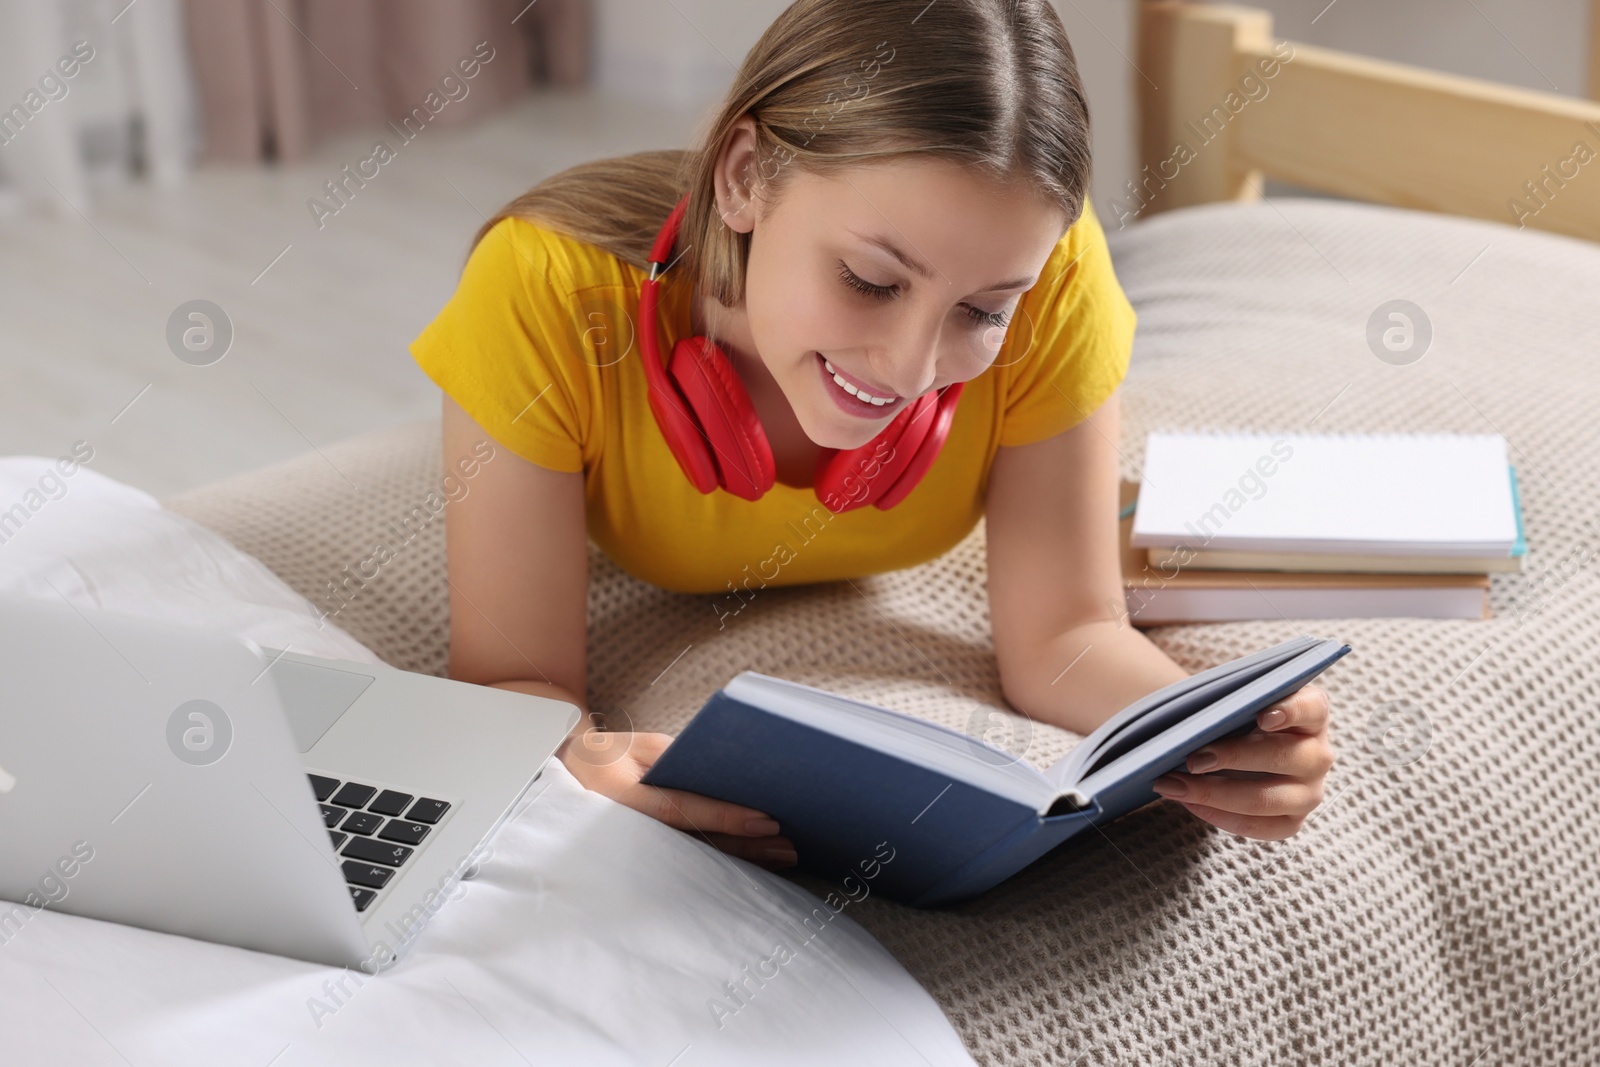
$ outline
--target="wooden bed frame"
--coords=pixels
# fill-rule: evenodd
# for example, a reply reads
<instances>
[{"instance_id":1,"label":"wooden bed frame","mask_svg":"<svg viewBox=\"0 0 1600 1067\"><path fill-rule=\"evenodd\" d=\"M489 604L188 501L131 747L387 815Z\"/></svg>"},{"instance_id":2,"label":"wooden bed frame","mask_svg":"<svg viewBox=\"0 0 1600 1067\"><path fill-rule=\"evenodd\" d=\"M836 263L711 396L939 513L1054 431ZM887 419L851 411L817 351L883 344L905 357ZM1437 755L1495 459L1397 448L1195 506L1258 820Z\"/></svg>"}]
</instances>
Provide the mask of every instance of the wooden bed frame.
<instances>
[{"instance_id":1,"label":"wooden bed frame","mask_svg":"<svg viewBox=\"0 0 1600 1067\"><path fill-rule=\"evenodd\" d=\"M1166 0L1140 0L1138 40L1141 169L1128 192L1137 214L1208 202L1259 199L1264 176L1305 188L1354 199L1498 221L1600 241L1600 103L1436 72L1274 38L1270 13L1245 7ZM1589 93L1600 101L1600 0L1591 0Z\"/></svg>"}]
</instances>

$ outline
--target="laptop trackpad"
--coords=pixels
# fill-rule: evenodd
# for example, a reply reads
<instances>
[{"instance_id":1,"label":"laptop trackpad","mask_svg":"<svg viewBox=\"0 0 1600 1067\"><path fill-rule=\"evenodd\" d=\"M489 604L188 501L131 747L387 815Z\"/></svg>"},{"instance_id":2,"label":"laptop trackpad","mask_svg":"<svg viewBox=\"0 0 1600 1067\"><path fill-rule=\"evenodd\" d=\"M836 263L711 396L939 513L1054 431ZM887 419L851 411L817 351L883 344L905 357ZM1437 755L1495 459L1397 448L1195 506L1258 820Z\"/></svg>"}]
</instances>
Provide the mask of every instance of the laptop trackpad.
<instances>
[{"instance_id":1,"label":"laptop trackpad","mask_svg":"<svg viewBox=\"0 0 1600 1067\"><path fill-rule=\"evenodd\" d=\"M277 690L299 752L308 752L356 700L374 680L372 676L324 666L307 664L281 657L272 665L268 673ZM276 656L279 650L267 649L268 656Z\"/></svg>"}]
</instances>

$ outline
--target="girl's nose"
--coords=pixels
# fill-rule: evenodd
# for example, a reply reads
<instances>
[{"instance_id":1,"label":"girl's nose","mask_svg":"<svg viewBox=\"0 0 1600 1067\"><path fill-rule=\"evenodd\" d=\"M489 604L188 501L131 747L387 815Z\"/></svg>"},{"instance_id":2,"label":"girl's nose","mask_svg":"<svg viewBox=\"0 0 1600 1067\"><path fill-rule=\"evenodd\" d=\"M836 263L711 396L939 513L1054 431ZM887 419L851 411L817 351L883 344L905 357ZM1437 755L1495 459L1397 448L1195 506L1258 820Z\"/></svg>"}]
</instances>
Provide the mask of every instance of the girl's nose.
<instances>
[{"instance_id":1,"label":"girl's nose","mask_svg":"<svg viewBox=\"0 0 1600 1067\"><path fill-rule=\"evenodd\" d=\"M898 396L914 398L927 391L938 377L940 350L942 342L942 326L936 325L930 334L924 333L912 339L902 358L874 371L880 375L878 380L895 389Z\"/></svg>"}]
</instances>

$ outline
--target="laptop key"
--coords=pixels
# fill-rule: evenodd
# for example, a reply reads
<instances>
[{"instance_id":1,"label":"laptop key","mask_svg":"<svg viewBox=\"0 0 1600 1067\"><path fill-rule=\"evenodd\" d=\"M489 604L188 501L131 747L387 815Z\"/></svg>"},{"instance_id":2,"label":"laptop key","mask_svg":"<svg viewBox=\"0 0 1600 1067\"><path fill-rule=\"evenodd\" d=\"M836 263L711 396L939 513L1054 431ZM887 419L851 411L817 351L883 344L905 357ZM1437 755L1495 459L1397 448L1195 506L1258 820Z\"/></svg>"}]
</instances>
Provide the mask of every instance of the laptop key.
<instances>
[{"instance_id":1,"label":"laptop key","mask_svg":"<svg viewBox=\"0 0 1600 1067\"><path fill-rule=\"evenodd\" d=\"M417 800L406 814L406 818L412 821L433 824L437 823L450 807L450 803L430 798L424 797Z\"/></svg>"},{"instance_id":2,"label":"laptop key","mask_svg":"<svg viewBox=\"0 0 1600 1067\"><path fill-rule=\"evenodd\" d=\"M326 827L331 828L335 827L339 822L348 813L347 809L322 803L319 807Z\"/></svg>"},{"instance_id":3,"label":"laptop key","mask_svg":"<svg viewBox=\"0 0 1600 1067\"><path fill-rule=\"evenodd\" d=\"M328 830L333 847L336 852L348 837L350 835L333 830Z\"/></svg>"},{"instance_id":4,"label":"laptop key","mask_svg":"<svg viewBox=\"0 0 1600 1067\"><path fill-rule=\"evenodd\" d=\"M394 871L388 868L347 860L341 865L347 882L357 886L362 886L374 889L381 889L393 875Z\"/></svg>"},{"instance_id":5,"label":"laptop key","mask_svg":"<svg viewBox=\"0 0 1600 1067\"><path fill-rule=\"evenodd\" d=\"M307 774L318 802L325 802L339 785L339 780L316 774Z\"/></svg>"},{"instance_id":6,"label":"laptop key","mask_svg":"<svg viewBox=\"0 0 1600 1067\"><path fill-rule=\"evenodd\" d=\"M389 789L385 789L367 806L367 810L388 816L399 816L413 799L412 795Z\"/></svg>"},{"instance_id":7,"label":"laptop key","mask_svg":"<svg viewBox=\"0 0 1600 1067\"><path fill-rule=\"evenodd\" d=\"M392 867L398 867L415 850L403 845L382 843L367 838L357 837L351 839L340 854L359 860L386 865Z\"/></svg>"},{"instance_id":8,"label":"laptop key","mask_svg":"<svg viewBox=\"0 0 1600 1067\"><path fill-rule=\"evenodd\" d=\"M347 782L331 799L331 803L350 808L359 808L364 807L377 791L375 787L364 785L354 782Z\"/></svg>"},{"instance_id":9,"label":"laptop key","mask_svg":"<svg viewBox=\"0 0 1600 1067\"><path fill-rule=\"evenodd\" d=\"M352 885L348 885L349 890L358 912L363 912L377 895L371 890Z\"/></svg>"},{"instance_id":10,"label":"laptop key","mask_svg":"<svg viewBox=\"0 0 1600 1067\"><path fill-rule=\"evenodd\" d=\"M380 839L410 845L419 845L431 828L425 824L408 822L392 818L377 835Z\"/></svg>"},{"instance_id":11,"label":"laptop key","mask_svg":"<svg viewBox=\"0 0 1600 1067\"><path fill-rule=\"evenodd\" d=\"M385 821L381 816L367 812L359 811L353 811L349 815L339 827L343 830L357 834L369 835L377 831Z\"/></svg>"}]
</instances>

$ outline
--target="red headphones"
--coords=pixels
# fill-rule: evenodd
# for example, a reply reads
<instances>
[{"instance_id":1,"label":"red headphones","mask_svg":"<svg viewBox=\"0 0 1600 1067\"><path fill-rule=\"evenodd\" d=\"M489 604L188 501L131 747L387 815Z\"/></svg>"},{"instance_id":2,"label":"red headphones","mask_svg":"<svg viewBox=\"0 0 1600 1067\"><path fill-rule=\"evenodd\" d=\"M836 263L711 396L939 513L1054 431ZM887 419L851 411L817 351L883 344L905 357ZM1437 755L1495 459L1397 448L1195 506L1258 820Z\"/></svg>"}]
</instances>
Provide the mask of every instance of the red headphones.
<instances>
[{"instance_id":1,"label":"red headphones","mask_svg":"<svg viewBox=\"0 0 1600 1067\"><path fill-rule=\"evenodd\" d=\"M667 219L650 253L650 276L642 283L640 301L641 337L650 406L667 443L689 479L702 494L721 487L746 500L759 500L775 483L775 464L767 437L741 380L725 354L703 336L678 339L668 364L659 355L657 291L689 199L685 195ZM869 504L885 510L904 500L932 464L947 437L964 382L956 382L936 394L924 394L906 406L873 441L852 450L824 449L814 471L814 490L819 500L835 514Z\"/></svg>"}]
</instances>

